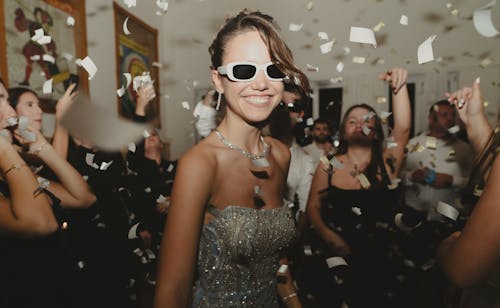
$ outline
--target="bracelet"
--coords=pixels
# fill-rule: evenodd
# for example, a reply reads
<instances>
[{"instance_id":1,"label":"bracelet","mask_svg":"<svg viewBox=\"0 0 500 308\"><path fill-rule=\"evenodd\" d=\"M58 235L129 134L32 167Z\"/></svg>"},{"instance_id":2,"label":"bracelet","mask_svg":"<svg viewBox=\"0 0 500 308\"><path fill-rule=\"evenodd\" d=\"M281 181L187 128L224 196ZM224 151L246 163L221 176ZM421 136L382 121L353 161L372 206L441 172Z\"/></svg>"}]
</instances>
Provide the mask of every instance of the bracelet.
<instances>
[{"instance_id":1,"label":"bracelet","mask_svg":"<svg viewBox=\"0 0 500 308\"><path fill-rule=\"evenodd\" d=\"M6 176L10 171L15 170L21 169L23 167L28 167L26 166L28 165L24 164L15 163L4 172L4 176Z\"/></svg>"},{"instance_id":2,"label":"bracelet","mask_svg":"<svg viewBox=\"0 0 500 308\"><path fill-rule=\"evenodd\" d=\"M29 151L32 154L37 155L44 149L47 144L48 146L48 142L46 142L44 143L38 147L33 149Z\"/></svg>"},{"instance_id":3,"label":"bracelet","mask_svg":"<svg viewBox=\"0 0 500 308\"><path fill-rule=\"evenodd\" d=\"M284 302L291 298L296 297L297 295L297 293L293 292L292 293L283 297L282 300Z\"/></svg>"}]
</instances>

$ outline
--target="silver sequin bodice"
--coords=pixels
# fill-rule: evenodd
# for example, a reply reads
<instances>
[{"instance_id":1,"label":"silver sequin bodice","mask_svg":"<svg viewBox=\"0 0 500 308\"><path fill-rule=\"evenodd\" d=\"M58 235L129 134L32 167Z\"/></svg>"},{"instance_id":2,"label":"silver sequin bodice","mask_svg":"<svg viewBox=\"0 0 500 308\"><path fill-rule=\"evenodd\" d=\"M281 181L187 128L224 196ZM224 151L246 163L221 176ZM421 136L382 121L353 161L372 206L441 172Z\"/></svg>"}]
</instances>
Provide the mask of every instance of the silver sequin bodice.
<instances>
[{"instance_id":1,"label":"silver sequin bodice","mask_svg":"<svg viewBox=\"0 0 500 308\"><path fill-rule=\"evenodd\" d=\"M202 228L199 247L198 272L199 276L194 288L193 301L193 307L278 307L278 300L276 290L276 272L278 268L279 252L288 247L295 238L295 226L292 214L288 208L284 207L268 210L264 210L235 206L229 206L220 212L212 206L208 208L215 217Z\"/></svg>"}]
</instances>

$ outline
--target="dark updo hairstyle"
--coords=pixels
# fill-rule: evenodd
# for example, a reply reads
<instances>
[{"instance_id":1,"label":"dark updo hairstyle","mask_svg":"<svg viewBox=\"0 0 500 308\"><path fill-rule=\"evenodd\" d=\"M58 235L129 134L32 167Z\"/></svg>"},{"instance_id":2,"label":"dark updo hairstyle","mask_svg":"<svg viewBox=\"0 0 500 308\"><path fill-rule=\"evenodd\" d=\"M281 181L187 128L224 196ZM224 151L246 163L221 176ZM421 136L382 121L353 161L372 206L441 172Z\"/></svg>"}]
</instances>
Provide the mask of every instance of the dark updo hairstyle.
<instances>
[{"instance_id":1,"label":"dark updo hairstyle","mask_svg":"<svg viewBox=\"0 0 500 308\"><path fill-rule=\"evenodd\" d=\"M339 132L339 146L336 154L338 155L347 153L347 150L349 145L345 135L345 130L348 117L352 110L356 108L362 108L374 114L375 125L374 128L375 136L371 148L371 160L364 173L372 185L372 189L383 187L385 187L391 183L390 179L386 171L383 157L384 139L384 134L381 120L376 111L368 104L363 103L361 104L356 104L347 109L342 119ZM381 179L379 180L376 176L381 173Z\"/></svg>"},{"instance_id":2,"label":"dark updo hairstyle","mask_svg":"<svg viewBox=\"0 0 500 308\"><path fill-rule=\"evenodd\" d=\"M21 96L26 93L31 93L37 97L38 99L38 94L32 90L28 88L24 87L16 87L8 89L9 96L9 100L10 104L14 110L15 110Z\"/></svg>"},{"instance_id":3,"label":"dark updo hairstyle","mask_svg":"<svg viewBox=\"0 0 500 308\"><path fill-rule=\"evenodd\" d=\"M257 11L252 11L248 9L244 9L233 17L227 18L224 24L217 34L209 49L212 64L211 68L215 70L222 65L222 60L228 41L237 35L243 33L250 31L258 31L262 39L267 46L271 59L288 78L288 82L295 82L301 89L303 93L310 93L310 86L306 76L295 64L292 53L278 32L279 28L272 17Z\"/></svg>"}]
</instances>

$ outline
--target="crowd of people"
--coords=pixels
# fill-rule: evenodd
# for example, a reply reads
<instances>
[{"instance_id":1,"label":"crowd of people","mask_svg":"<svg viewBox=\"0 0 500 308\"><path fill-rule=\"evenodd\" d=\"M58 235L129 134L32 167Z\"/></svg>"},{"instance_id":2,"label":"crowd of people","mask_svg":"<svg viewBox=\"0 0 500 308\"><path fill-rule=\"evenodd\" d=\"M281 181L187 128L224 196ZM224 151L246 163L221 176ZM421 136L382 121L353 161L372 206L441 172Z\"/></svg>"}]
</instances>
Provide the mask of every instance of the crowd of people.
<instances>
[{"instance_id":1,"label":"crowd of people","mask_svg":"<svg viewBox=\"0 0 500 308\"><path fill-rule=\"evenodd\" d=\"M163 144L155 129L145 130L143 139L116 153L99 149L81 136L73 136L58 122L79 95L72 83L56 104L56 127L49 141L42 133L42 111L37 93L25 86L8 88L0 79L0 307L376 307L497 307L500 302L500 228L496 221L500 214L496 204L500 174L500 162L495 161L500 141L498 125L492 128L485 115L479 77L470 87L461 88L430 105L427 129L411 138L411 111L407 80L408 72L402 67L392 67L378 76L392 91L391 128L369 103L351 105L343 114L338 132L331 131L331 119L318 118L312 123L303 119L312 101L310 83L295 61L272 16L246 9L227 19L210 46L212 88L194 110L199 142L176 162L164 159ZM152 84L138 87L134 121L146 123L146 107L155 95Z\"/></svg>"}]
</instances>

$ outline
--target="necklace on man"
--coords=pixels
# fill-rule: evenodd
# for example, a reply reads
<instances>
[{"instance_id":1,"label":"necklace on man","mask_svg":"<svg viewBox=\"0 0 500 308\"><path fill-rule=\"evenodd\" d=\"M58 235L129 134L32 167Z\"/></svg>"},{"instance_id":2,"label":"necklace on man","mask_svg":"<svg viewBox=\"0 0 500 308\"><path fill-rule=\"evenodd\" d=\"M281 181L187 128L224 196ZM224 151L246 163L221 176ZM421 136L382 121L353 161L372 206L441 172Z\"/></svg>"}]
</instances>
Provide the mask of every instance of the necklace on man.
<instances>
[{"instance_id":1,"label":"necklace on man","mask_svg":"<svg viewBox=\"0 0 500 308\"><path fill-rule=\"evenodd\" d=\"M226 139L224 137L216 128L214 131L223 144L229 148L235 150L239 152L251 160L252 164L253 164L258 167L269 167L269 163L266 157L268 153L269 149L269 145L265 142L263 137L261 136L260 135L260 140L262 143L264 147L263 151L260 155L254 154L243 149L233 144Z\"/></svg>"}]
</instances>

